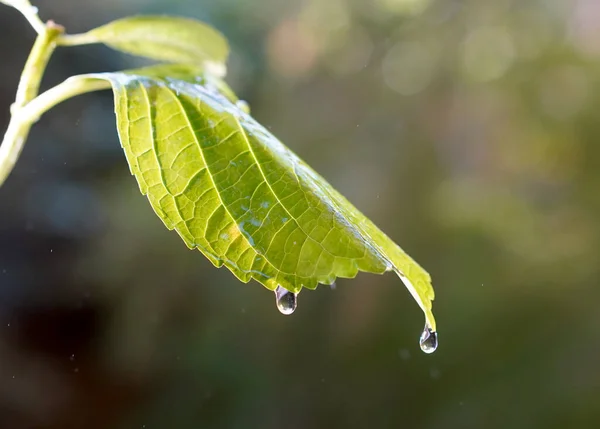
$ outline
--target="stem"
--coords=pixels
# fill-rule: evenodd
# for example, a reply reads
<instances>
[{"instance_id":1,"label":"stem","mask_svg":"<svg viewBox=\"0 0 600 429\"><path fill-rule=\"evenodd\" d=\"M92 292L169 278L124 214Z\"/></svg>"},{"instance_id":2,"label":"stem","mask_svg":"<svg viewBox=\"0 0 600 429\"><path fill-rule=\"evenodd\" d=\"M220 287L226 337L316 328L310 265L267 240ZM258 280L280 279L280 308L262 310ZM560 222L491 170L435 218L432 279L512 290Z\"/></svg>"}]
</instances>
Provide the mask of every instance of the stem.
<instances>
[{"instance_id":1,"label":"stem","mask_svg":"<svg viewBox=\"0 0 600 429\"><path fill-rule=\"evenodd\" d=\"M49 60L56 46L56 38L64 31L63 27L56 25L51 21L44 27L44 31L38 35L24 67L18 87L15 102L12 107L14 111L24 106L37 95L42 77Z\"/></svg>"},{"instance_id":2,"label":"stem","mask_svg":"<svg viewBox=\"0 0 600 429\"><path fill-rule=\"evenodd\" d=\"M28 0L22 0L4 1L0 0L2 2L17 9L27 20L34 29L40 35L45 32L46 25L41 20L38 15L38 9L30 4Z\"/></svg>"},{"instance_id":3,"label":"stem","mask_svg":"<svg viewBox=\"0 0 600 429\"><path fill-rule=\"evenodd\" d=\"M110 82L102 80L90 78L85 76L73 76L62 83L50 89L36 97L24 106L13 113L2 143L0 147L0 186L2 185L14 167L22 150L30 129L33 124L38 120L40 116L51 108L65 100L84 93L110 88Z\"/></svg>"},{"instance_id":4,"label":"stem","mask_svg":"<svg viewBox=\"0 0 600 429\"><path fill-rule=\"evenodd\" d=\"M38 35L22 72L17 91L15 101L11 107L11 118L0 147L0 187L13 169L21 153L31 127L39 118L42 114L57 104L76 95L92 91L110 88L109 82L84 76L74 76L38 96L41 81L49 60L64 32L64 28L50 21L45 25L37 15L37 9L30 4L28 0L14 0L9 2L0 0L18 9L26 18L38 33ZM80 44L85 35L74 35L67 38L63 44Z\"/></svg>"},{"instance_id":5,"label":"stem","mask_svg":"<svg viewBox=\"0 0 600 429\"><path fill-rule=\"evenodd\" d=\"M78 76L72 76L60 84L46 91L38 96L30 102L21 110L15 116L18 122L23 122L32 124L36 122L40 116L51 108L64 101L75 96L90 92L112 88L109 81L90 77L83 75Z\"/></svg>"},{"instance_id":6,"label":"stem","mask_svg":"<svg viewBox=\"0 0 600 429\"><path fill-rule=\"evenodd\" d=\"M22 150L30 128L34 121L21 119L21 112L30 101L37 96L42 77L51 55L56 46L55 40L65 30L51 21L46 25L42 24L43 29L33 23L39 21L36 11L29 3L25 3L18 8L34 26L39 33L22 72L14 104L11 107L11 118L0 148L0 187L12 170Z\"/></svg>"},{"instance_id":7,"label":"stem","mask_svg":"<svg viewBox=\"0 0 600 429\"><path fill-rule=\"evenodd\" d=\"M82 45L98 43L98 41L94 37L90 37L87 33L82 33L80 34L64 34L60 36L57 40L58 45L63 46L78 46Z\"/></svg>"},{"instance_id":8,"label":"stem","mask_svg":"<svg viewBox=\"0 0 600 429\"><path fill-rule=\"evenodd\" d=\"M2 185L14 167L22 150L25 141L28 135L32 123L22 122L11 120L5 133L3 141L0 147L0 186Z\"/></svg>"},{"instance_id":9,"label":"stem","mask_svg":"<svg viewBox=\"0 0 600 429\"><path fill-rule=\"evenodd\" d=\"M42 20L39 17L37 13L37 7L31 6L27 8L20 9L20 11L38 34L38 35L43 34L46 27Z\"/></svg>"}]
</instances>

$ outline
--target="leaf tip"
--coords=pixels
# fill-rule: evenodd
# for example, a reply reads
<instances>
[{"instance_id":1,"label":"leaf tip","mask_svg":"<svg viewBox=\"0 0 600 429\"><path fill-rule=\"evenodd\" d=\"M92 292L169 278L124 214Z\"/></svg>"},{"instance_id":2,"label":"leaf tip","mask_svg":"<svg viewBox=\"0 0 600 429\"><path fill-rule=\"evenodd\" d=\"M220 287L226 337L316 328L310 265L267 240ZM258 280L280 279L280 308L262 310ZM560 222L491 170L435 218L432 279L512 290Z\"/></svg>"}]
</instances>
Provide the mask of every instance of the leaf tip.
<instances>
[{"instance_id":1,"label":"leaf tip","mask_svg":"<svg viewBox=\"0 0 600 429\"><path fill-rule=\"evenodd\" d=\"M435 297L434 291L431 285L431 282L428 274L423 271L426 276L425 279L419 277L416 287L412 282L404 273L399 270L395 270L397 274L420 307L425 315L426 323L432 331L437 332L436 323L432 310L432 302Z\"/></svg>"}]
</instances>

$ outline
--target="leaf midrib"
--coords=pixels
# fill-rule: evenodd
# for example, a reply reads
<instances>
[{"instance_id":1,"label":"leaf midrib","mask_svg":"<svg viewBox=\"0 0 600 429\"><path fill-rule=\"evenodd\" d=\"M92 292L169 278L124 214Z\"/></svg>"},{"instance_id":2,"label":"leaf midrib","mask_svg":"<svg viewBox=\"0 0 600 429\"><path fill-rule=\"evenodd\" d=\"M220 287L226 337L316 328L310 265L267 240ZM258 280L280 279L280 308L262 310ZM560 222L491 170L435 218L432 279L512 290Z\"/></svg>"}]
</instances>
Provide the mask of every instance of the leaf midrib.
<instances>
[{"instance_id":1,"label":"leaf midrib","mask_svg":"<svg viewBox=\"0 0 600 429\"><path fill-rule=\"evenodd\" d=\"M232 220L238 230L250 248L254 250L256 254L264 258L267 263L278 272L282 272L270 262L266 255L259 252L252 244L240 229L236 219L229 210L223 200L220 194L219 189L214 181L213 174L206 160L200 143L196 135L193 131L193 127L185 109L178 97L176 97L172 90L163 85L161 87L174 99L176 104L179 108L180 112L189 128L192 132L193 140L196 144L201 157L213 187L219 199L221 205ZM224 258L218 255L214 249L212 250L217 258L225 263L231 263L228 258ZM253 270L247 271L240 268L235 264L240 271L244 271L253 275ZM222 255L226 257L226 252ZM252 264L254 264L255 257ZM215 213L213 212L211 216Z\"/></svg>"}]
</instances>

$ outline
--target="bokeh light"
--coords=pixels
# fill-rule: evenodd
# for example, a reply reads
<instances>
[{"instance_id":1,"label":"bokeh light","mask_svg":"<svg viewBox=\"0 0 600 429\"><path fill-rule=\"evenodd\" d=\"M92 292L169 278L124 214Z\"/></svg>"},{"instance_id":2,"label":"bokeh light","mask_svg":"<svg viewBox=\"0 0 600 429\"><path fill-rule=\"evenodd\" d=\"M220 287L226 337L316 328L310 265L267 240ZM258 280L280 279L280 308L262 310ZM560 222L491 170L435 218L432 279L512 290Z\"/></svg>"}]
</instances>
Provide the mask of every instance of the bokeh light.
<instances>
[{"instance_id":1,"label":"bokeh light","mask_svg":"<svg viewBox=\"0 0 600 429\"><path fill-rule=\"evenodd\" d=\"M463 60L466 73L474 80L484 82L496 79L502 76L509 68L514 60L515 55L513 42L511 36L505 27L483 27L474 29L467 35L464 44L464 55Z\"/></svg>"},{"instance_id":2,"label":"bokeh light","mask_svg":"<svg viewBox=\"0 0 600 429\"><path fill-rule=\"evenodd\" d=\"M410 95L415 94L425 89L430 82L434 73L435 59L424 44L416 42L400 42L391 48L387 53L382 63L382 67L383 77L388 86L392 89L403 95Z\"/></svg>"}]
</instances>

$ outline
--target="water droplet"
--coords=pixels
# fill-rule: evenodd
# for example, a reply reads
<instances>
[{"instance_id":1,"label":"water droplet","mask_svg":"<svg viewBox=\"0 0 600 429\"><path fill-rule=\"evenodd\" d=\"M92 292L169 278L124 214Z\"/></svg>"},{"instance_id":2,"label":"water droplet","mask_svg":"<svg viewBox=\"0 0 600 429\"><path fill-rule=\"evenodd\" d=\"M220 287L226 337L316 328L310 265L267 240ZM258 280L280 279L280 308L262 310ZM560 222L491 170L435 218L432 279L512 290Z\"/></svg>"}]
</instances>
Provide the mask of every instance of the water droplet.
<instances>
[{"instance_id":1,"label":"water droplet","mask_svg":"<svg viewBox=\"0 0 600 429\"><path fill-rule=\"evenodd\" d=\"M243 100L238 100L236 103L236 107L237 107L245 113L249 114L250 112L250 108L247 102Z\"/></svg>"},{"instance_id":2,"label":"water droplet","mask_svg":"<svg viewBox=\"0 0 600 429\"><path fill-rule=\"evenodd\" d=\"M284 315L288 315L292 314L295 310L297 306L297 294L289 291L281 286L278 286L275 291L276 302L278 310Z\"/></svg>"},{"instance_id":3,"label":"water droplet","mask_svg":"<svg viewBox=\"0 0 600 429\"><path fill-rule=\"evenodd\" d=\"M428 354L433 353L437 349L438 345L438 337L437 332L434 331L426 324L419 341L421 350Z\"/></svg>"}]
</instances>

